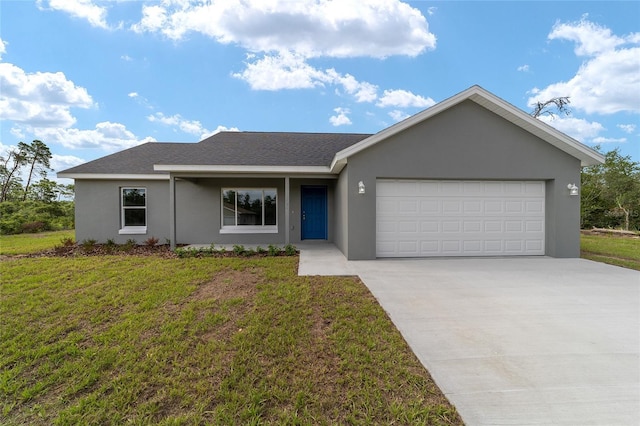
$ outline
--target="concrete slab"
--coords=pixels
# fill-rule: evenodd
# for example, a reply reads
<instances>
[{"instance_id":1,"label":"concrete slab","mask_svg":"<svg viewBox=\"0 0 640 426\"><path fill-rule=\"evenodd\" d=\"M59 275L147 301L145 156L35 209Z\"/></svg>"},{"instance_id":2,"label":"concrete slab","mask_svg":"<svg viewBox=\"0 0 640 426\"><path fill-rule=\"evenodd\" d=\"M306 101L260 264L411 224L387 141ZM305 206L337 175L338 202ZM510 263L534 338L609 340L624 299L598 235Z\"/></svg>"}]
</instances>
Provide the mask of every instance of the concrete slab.
<instances>
[{"instance_id":1,"label":"concrete slab","mask_svg":"<svg viewBox=\"0 0 640 426\"><path fill-rule=\"evenodd\" d=\"M302 248L300 274L323 275L359 275L389 315L417 356L469 425L522 424L545 425L640 425L640 272L580 259L529 258L415 259L365 261L348 262L332 245L318 251Z\"/></svg>"}]
</instances>

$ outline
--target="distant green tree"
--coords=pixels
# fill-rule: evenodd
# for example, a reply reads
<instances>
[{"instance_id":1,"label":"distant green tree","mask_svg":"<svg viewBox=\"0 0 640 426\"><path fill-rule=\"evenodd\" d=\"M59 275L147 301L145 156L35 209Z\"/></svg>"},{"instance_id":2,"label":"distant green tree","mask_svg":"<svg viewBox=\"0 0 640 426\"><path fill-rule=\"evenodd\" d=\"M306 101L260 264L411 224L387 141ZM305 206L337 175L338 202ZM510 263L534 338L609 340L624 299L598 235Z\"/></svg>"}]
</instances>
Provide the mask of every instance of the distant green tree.
<instances>
[{"instance_id":1,"label":"distant green tree","mask_svg":"<svg viewBox=\"0 0 640 426\"><path fill-rule=\"evenodd\" d=\"M25 163L29 168L28 177L24 189L23 202L27 199L30 187L34 174L39 174L46 180L46 173L50 168L50 162L52 155L48 146L39 140L34 140L31 144L25 145Z\"/></svg>"},{"instance_id":2,"label":"distant green tree","mask_svg":"<svg viewBox=\"0 0 640 426\"><path fill-rule=\"evenodd\" d=\"M20 169L27 164L27 157L28 145L20 141L16 147L12 147L5 155L0 156L0 181L1 185L0 196L0 202L6 201L10 199L9 197L15 190L18 186L21 187Z\"/></svg>"},{"instance_id":3,"label":"distant green tree","mask_svg":"<svg viewBox=\"0 0 640 426\"><path fill-rule=\"evenodd\" d=\"M60 191L60 187L57 183L46 178L46 174L44 177L32 185L33 186L29 189L28 198L35 201L41 201L46 203L50 203L57 200L59 196Z\"/></svg>"},{"instance_id":4,"label":"distant green tree","mask_svg":"<svg viewBox=\"0 0 640 426\"><path fill-rule=\"evenodd\" d=\"M636 229L640 228L640 163L632 160L630 156L622 156L618 149L605 153L605 160L604 164L586 167L582 170L581 185L582 204L581 209L583 226L602 227L619 227L625 230Z\"/></svg>"}]
</instances>

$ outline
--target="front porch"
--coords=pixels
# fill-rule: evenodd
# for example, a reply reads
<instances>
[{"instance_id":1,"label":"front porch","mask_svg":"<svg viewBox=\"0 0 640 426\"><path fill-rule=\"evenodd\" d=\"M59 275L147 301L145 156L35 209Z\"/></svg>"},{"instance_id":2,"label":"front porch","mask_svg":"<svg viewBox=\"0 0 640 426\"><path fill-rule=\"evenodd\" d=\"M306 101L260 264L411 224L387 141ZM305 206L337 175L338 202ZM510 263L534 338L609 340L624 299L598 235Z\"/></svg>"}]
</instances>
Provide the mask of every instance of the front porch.
<instances>
[{"instance_id":1,"label":"front porch","mask_svg":"<svg viewBox=\"0 0 640 426\"><path fill-rule=\"evenodd\" d=\"M230 247L241 245L249 247L292 244L297 245L301 242L318 240L333 243L336 228L335 199L336 177L288 175L284 176L262 175L236 175L232 174L202 175L179 173L171 173L169 181L169 238L172 248L181 245L208 247L212 245Z\"/></svg>"}]
</instances>

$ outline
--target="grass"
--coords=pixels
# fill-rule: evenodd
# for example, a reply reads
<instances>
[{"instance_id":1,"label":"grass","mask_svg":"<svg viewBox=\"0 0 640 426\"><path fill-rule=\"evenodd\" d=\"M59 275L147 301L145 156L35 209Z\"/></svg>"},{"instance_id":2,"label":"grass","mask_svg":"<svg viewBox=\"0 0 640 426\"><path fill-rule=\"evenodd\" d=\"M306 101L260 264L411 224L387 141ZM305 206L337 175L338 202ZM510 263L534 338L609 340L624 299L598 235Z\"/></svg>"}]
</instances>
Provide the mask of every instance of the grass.
<instances>
[{"instance_id":1,"label":"grass","mask_svg":"<svg viewBox=\"0 0 640 426\"><path fill-rule=\"evenodd\" d=\"M581 234L581 256L584 258L615 265L637 270L640 270L640 238L605 235L589 235Z\"/></svg>"},{"instance_id":2,"label":"grass","mask_svg":"<svg viewBox=\"0 0 640 426\"><path fill-rule=\"evenodd\" d=\"M0 236L0 255L18 255L31 253L45 250L61 244L61 240L65 238L69 238L73 240L75 235L73 230L60 231L30 234L4 235Z\"/></svg>"},{"instance_id":3,"label":"grass","mask_svg":"<svg viewBox=\"0 0 640 426\"><path fill-rule=\"evenodd\" d=\"M7 258L1 261L0 314L0 424L32 424L290 424L463 424L453 407L447 401L365 286L354 277L298 277L296 257L240 258L165 258L158 256L122 256Z\"/></svg>"}]
</instances>

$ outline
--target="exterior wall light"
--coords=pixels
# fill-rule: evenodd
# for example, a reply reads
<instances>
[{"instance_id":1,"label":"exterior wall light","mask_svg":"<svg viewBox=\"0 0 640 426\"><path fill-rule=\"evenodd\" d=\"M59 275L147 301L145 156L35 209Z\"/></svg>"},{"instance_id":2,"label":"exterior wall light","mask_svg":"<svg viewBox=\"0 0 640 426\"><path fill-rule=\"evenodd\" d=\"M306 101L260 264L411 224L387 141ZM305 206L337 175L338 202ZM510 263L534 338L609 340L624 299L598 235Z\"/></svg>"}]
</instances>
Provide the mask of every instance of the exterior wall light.
<instances>
[{"instance_id":1,"label":"exterior wall light","mask_svg":"<svg viewBox=\"0 0 640 426\"><path fill-rule=\"evenodd\" d=\"M569 195L572 196L577 196L579 193L578 187L574 184L573 183L567 185L567 189L569 190Z\"/></svg>"},{"instance_id":2,"label":"exterior wall light","mask_svg":"<svg viewBox=\"0 0 640 426\"><path fill-rule=\"evenodd\" d=\"M358 184L358 193L361 194L365 194L365 183L364 185L363 181L359 181Z\"/></svg>"}]
</instances>

